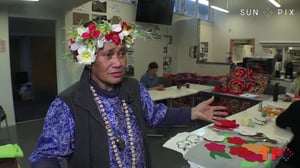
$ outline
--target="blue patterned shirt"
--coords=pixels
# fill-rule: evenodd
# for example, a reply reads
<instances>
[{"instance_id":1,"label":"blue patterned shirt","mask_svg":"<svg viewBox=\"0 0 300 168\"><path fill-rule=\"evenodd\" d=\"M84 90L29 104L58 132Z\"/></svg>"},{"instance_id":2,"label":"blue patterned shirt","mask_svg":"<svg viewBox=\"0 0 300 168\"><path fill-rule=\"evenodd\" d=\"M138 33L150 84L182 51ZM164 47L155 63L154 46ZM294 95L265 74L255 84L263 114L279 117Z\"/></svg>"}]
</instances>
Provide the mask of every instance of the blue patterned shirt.
<instances>
[{"instance_id":1,"label":"blue patterned shirt","mask_svg":"<svg viewBox=\"0 0 300 168\"><path fill-rule=\"evenodd\" d=\"M75 125L71 110L59 96L51 103L44 121L44 126L35 150L29 158L31 164L42 158L53 158L58 159L60 163L74 152L75 144L74 133ZM124 139L126 146L124 150L119 150L123 165L129 166L131 162L131 158L129 144L129 137L126 131L126 124L121 122L126 120L123 112L118 112L119 110L123 111L120 99L117 97L107 97L99 96L104 106L114 134L120 136ZM148 126L156 126L162 118L166 115L167 107L163 104L157 104L153 102L146 88L140 83L141 98L145 119ZM135 144L138 161L136 166L140 168L145 167L145 160L143 142L140 138L142 135L141 128L138 127L137 121L130 106L129 107L129 111L132 123L131 124L135 139ZM110 164L112 168L118 167L115 160L111 143L109 141L109 146Z\"/></svg>"}]
</instances>

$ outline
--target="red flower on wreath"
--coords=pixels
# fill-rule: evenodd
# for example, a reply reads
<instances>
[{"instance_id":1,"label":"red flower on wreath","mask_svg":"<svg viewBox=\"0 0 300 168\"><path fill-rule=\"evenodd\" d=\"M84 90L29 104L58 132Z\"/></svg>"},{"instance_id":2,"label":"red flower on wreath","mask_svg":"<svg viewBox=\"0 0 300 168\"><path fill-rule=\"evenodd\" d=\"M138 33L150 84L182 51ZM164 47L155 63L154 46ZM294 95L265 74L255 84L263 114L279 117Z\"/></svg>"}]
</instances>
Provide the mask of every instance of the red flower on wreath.
<instances>
[{"instance_id":1,"label":"red flower on wreath","mask_svg":"<svg viewBox=\"0 0 300 168\"><path fill-rule=\"evenodd\" d=\"M122 30L126 30L129 31L133 28L124 21L122 23Z\"/></svg>"},{"instance_id":2,"label":"red flower on wreath","mask_svg":"<svg viewBox=\"0 0 300 168\"><path fill-rule=\"evenodd\" d=\"M110 40L111 40L117 45L119 45L121 41L120 36L119 38L119 33L121 32L111 32L105 36L105 39Z\"/></svg>"},{"instance_id":3,"label":"red flower on wreath","mask_svg":"<svg viewBox=\"0 0 300 168\"><path fill-rule=\"evenodd\" d=\"M82 36L83 39L96 38L100 37L101 33L100 31L96 29L96 26L94 22L91 22L88 26L88 32L83 33Z\"/></svg>"}]
</instances>

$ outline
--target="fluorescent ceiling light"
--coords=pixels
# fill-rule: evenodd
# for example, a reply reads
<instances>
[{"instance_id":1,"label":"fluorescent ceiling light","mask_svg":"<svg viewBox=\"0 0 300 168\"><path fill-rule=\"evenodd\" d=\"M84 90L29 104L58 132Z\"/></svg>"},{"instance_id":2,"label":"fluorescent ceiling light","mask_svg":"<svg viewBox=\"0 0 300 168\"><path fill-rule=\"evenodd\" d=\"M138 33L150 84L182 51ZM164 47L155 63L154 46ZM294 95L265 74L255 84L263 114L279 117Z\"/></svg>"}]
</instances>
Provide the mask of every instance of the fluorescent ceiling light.
<instances>
[{"instance_id":1,"label":"fluorescent ceiling light","mask_svg":"<svg viewBox=\"0 0 300 168\"><path fill-rule=\"evenodd\" d=\"M229 11L225 9L215 6L211 6L211 8L212 8L219 11L227 13L229 13Z\"/></svg>"},{"instance_id":2,"label":"fluorescent ceiling light","mask_svg":"<svg viewBox=\"0 0 300 168\"><path fill-rule=\"evenodd\" d=\"M40 0L22 0L25 1L31 1L38 2Z\"/></svg>"},{"instance_id":3,"label":"fluorescent ceiling light","mask_svg":"<svg viewBox=\"0 0 300 168\"><path fill-rule=\"evenodd\" d=\"M269 0L269 2L270 2L275 6L278 8L282 6L275 0Z\"/></svg>"},{"instance_id":4,"label":"fluorescent ceiling light","mask_svg":"<svg viewBox=\"0 0 300 168\"><path fill-rule=\"evenodd\" d=\"M208 6L209 5L209 1L205 0L198 0L198 3Z\"/></svg>"},{"instance_id":5,"label":"fluorescent ceiling light","mask_svg":"<svg viewBox=\"0 0 300 168\"><path fill-rule=\"evenodd\" d=\"M209 5L209 1L207 0L198 0L198 3L208 6ZM196 0L192 0L190 1L196 2Z\"/></svg>"}]
</instances>

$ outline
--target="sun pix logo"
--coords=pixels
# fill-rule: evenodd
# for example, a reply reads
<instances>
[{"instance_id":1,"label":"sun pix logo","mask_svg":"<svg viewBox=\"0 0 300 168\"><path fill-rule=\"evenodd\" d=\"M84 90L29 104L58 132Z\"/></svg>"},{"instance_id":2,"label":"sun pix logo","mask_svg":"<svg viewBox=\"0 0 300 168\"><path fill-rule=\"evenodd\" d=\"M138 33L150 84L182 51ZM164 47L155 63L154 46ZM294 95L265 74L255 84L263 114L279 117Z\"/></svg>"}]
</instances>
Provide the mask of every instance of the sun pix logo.
<instances>
[{"instance_id":1,"label":"sun pix logo","mask_svg":"<svg viewBox=\"0 0 300 168\"><path fill-rule=\"evenodd\" d=\"M293 155L293 153L289 148L285 147L283 149L278 147L274 147L270 149L271 148L265 147L263 147L260 149L262 153L263 160L267 160L268 158L268 154L270 151L271 155L271 160L276 160L277 158L282 156L282 159L285 159L283 160L288 161Z\"/></svg>"},{"instance_id":2,"label":"sun pix logo","mask_svg":"<svg viewBox=\"0 0 300 168\"><path fill-rule=\"evenodd\" d=\"M278 157L282 156L282 149L277 147L274 147L270 149L270 148L266 147L263 147L260 149L262 153L263 160L267 160L268 158L268 154L271 149L271 158L272 160L276 160Z\"/></svg>"},{"instance_id":3,"label":"sun pix logo","mask_svg":"<svg viewBox=\"0 0 300 168\"><path fill-rule=\"evenodd\" d=\"M288 161L294 154L289 148L285 147L284 149L283 147L283 153L282 158L284 161Z\"/></svg>"},{"instance_id":4,"label":"sun pix logo","mask_svg":"<svg viewBox=\"0 0 300 168\"><path fill-rule=\"evenodd\" d=\"M273 9L269 7L267 7L263 9L249 8L244 8L240 9L240 13L238 13L242 16L294 16L295 14L295 9L289 8L283 8Z\"/></svg>"}]
</instances>

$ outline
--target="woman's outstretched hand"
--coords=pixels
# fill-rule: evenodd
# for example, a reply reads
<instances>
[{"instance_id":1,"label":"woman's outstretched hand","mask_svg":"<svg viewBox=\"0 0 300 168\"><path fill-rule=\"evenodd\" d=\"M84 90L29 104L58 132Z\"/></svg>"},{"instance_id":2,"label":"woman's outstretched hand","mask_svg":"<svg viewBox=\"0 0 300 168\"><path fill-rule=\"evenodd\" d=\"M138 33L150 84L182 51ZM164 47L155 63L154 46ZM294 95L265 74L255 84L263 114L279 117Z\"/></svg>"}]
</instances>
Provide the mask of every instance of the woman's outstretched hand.
<instances>
[{"instance_id":1,"label":"woman's outstretched hand","mask_svg":"<svg viewBox=\"0 0 300 168\"><path fill-rule=\"evenodd\" d=\"M214 97L211 97L210 99L200 102L199 104L192 108L191 117L192 121L193 120L199 119L208 121L213 122L218 119L228 116L227 108L224 106L215 106L209 105L214 102Z\"/></svg>"}]
</instances>

